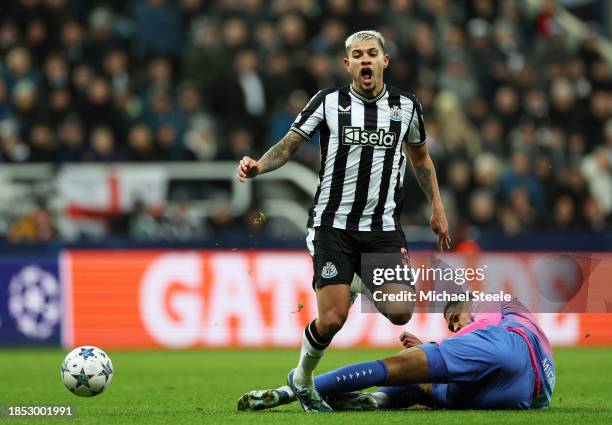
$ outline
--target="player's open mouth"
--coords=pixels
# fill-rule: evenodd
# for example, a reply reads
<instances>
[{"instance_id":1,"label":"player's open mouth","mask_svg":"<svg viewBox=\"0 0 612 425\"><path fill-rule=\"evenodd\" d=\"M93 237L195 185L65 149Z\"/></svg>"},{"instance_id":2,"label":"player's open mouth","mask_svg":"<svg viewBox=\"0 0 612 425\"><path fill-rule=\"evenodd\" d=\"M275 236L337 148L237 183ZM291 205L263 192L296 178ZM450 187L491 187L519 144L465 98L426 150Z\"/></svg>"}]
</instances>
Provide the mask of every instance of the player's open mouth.
<instances>
[{"instance_id":1,"label":"player's open mouth","mask_svg":"<svg viewBox=\"0 0 612 425\"><path fill-rule=\"evenodd\" d=\"M371 68L362 68L360 74L362 79L364 83L369 84L372 82L373 73Z\"/></svg>"}]
</instances>

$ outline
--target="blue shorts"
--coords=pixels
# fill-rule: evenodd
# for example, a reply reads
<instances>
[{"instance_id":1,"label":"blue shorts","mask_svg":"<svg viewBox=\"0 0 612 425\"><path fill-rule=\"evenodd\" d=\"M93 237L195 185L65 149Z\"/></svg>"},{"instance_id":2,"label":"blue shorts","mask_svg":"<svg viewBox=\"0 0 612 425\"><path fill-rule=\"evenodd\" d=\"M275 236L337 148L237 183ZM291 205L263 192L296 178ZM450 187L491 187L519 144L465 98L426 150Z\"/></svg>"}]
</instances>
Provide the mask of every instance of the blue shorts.
<instances>
[{"instance_id":1,"label":"blue shorts","mask_svg":"<svg viewBox=\"0 0 612 425\"><path fill-rule=\"evenodd\" d=\"M535 373L532 366L528 345L520 335L499 326L490 326L461 336L448 338L439 345L434 343L418 345L427 355L433 395L436 406L454 409L525 409L532 406L535 384Z\"/></svg>"}]
</instances>

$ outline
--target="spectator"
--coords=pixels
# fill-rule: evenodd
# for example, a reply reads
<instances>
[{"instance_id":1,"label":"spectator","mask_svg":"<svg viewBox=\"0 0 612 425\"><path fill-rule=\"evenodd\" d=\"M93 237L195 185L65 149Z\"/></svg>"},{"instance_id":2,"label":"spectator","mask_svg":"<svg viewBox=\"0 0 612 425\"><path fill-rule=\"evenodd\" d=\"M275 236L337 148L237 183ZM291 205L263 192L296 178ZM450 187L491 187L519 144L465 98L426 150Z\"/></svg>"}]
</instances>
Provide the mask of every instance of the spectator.
<instances>
[{"instance_id":1,"label":"spectator","mask_svg":"<svg viewBox=\"0 0 612 425\"><path fill-rule=\"evenodd\" d=\"M566 132L575 129L574 127L580 128L580 119L575 116L581 112L575 106L575 94L572 86L567 79L558 79L552 82L550 97L551 97L551 105L550 114L551 124L562 129Z\"/></svg>"},{"instance_id":2,"label":"spectator","mask_svg":"<svg viewBox=\"0 0 612 425\"><path fill-rule=\"evenodd\" d=\"M43 85L45 90L48 91L67 88L69 85L69 79L68 64L64 56L58 53L47 55L43 69Z\"/></svg>"},{"instance_id":3,"label":"spectator","mask_svg":"<svg viewBox=\"0 0 612 425\"><path fill-rule=\"evenodd\" d=\"M520 150L526 153L531 158L535 157L541 144L535 124L530 118L522 118L518 127L518 128L512 130L509 136L509 140L511 145L512 151ZM561 148L563 147L561 143Z\"/></svg>"},{"instance_id":4,"label":"spectator","mask_svg":"<svg viewBox=\"0 0 612 425\"><path fill-rule=\"evenodd\" d=\"M0 160L9 163L21 163L27 161L29 156L29 146L19 138L15 124L10 121L6 120L0 124Z\"/></svg>"},{"instance_id":5,"label":"spectator","mask_svg":"<svg viewBox=\"0 0 612 425\"><path fill-rule=\"evenodd\" d=\"M10 242L27 242L32 243L49 242L55 235L55 230L51 213L45 206L38 205L34 210L24 215L11 225L7 235Z\"/></svg>"},{"instance_id":6,"label":"spectator","mask_svg":"<svg viewBox=\"0 0 612 425\"><path fill-rule=\"evenodd\" d=\"M150 60L148 64L148 80L144 88L149 88L149 90L162 90L171 91L173 80L173 67L171 62L167 58L161 57L155 57Z\"/></svg>"},{"instance_id":7,"label":"spectator","mask_svg":"<svg viewBox=\"0 0 612 425\"><path fill-rule=\"evenodd\" d=\"M61 44L68 60L73 65L80 63L84 58L84 38L83 29L77 21L73 20L68 20L63 26L61 32Z\"/></svg>"},{"instance_id":8,"label":"spectator","mask_svg":"<svg viewBox=\"0 0 612 425\"><path fill-rule=\"evenodd\" d=\"M448 166L447 170L446 181L449 188L452 192L454 196L456 209L460 217L464 217L468 215L469 207L470 180L471 180L470 168L465 161L455 160Z\"/></svg>"},{"instance_id":9,"label":"spectator","mask_svg":"<svg viewBox=\"0 0 612 425\"><path fill-rule=\"evenodd\" d=\"M70 116L59 126L58 133L59 144L57 154L57 159L59 163L68 162L77 162L83 159L83 157L85 150L85 130L77 116Z\"/></svg>"},{"instance_id":10,"label":"spectator","mask_svg":"<svg viewBox=\"0 0 612 425\"><path fill-rule=\"evenodd\" d=\"M191 120L184 137L184 142L185 146L193 155L195 159L202 160L211 160L216 157L218 150L218 144L214 122L212 118L205 114L201 114Z\"/></svg>"},{"instance_id":11,"label":"spectator","mask_svg":"<svg viewBox=\"0 0 612 425\"><path fill-rule=\"evenodd\" d=\"M221 151L219 157L228 160L240 160L244 155L255 156L255 137L251 130L247 128L237 128L228 135L228 141L227 145L223 151Z\"/></svg>"},{"instance_id":12,"label":"spectator","mask_svg":"<svg viewBox=\"0 0 612 425\"><path fill-rule=\"evenodd\" d=\"M503 125L499 119L495 117L489 117L483 124L480 130L481 149L494 154L500 157L504 155L504 153L507 149L505 141Z\"/></svg>"},{"instance_id":13,"label":"spectator","mask_svg":"<svg viewBox=\"0 0 612 425\"><path fill-rule=\"evenodd\" d=\"M33 162L55 162L57 149L56 142L54 139L54 133L48 124L40 122L33 125L30 131L29 143L30 147L30 151L29 160Z\"/></svg>"},{"instance_id":14,"label":"spectator","mask_svg":"<svg viewBox=\"0 0 612 425\"><path fill-rule=\"evenodd\" d=\"M224 82L220 84L214 96L215 110L228 128L231 122L239 122L248 128L253 135L257 135L258 139L255 143L260 144L264 140L259 140L265 133L265 123L267 102L266 95L266 89L263 78L258 69L258 59L254 51L250 49L246 49L237 53L234 63L233 72L227 76Z\"/></svg>"},{"instance_id":15,"label":"spectator","mask_svg":"<svg viewBox=\"0 0 612 425\"><path fill-rule=\"evenodd\" d=\"M150 240L158 240L161 233L159 223L153 211L148 210L146 206L141 202L137 202L129 219L129 234L132 239L143 241Z\"/></svg>"},{"instance_id":16,"label":"spectator","mask_svg":"<svg viewBox=\"0 0 612 425\"><path fill-rule=\"evenodd\" d=\"M91 80L87 87L87 96L81 109L80 114L87 126L89 130L95 126L104 126L112 128L114 132L119 132L121 125L121 118L113 103L111 90L109 82L104 78L100 76L94 76Z\"/></svg>"},{"instance_id":17,"label":"spectator","mask_svg":"<svg viewBox=\"0 0 612 425\"><path fill-rule=\"evenodd\" d=\"M518 94L516 90L509 86L502 86L496 91L494 101L494 107L497 114L501 121L504 131L504 136L508 135L513 128L515 128L519 121L520 113L520 103Z\"/></svg>"},{"instance_id":18,"label":"spectator","mask_svg":"<svg viewBox=\"0 0 612 425\"><path fill-rule=\"evenodd\" d=\"M167 124L164 124L157 128L156 134L157 150L158 150L160 159L166 161L186 161L196 159L192 151L186 149L176 132L175 127Z\"/></svg>"},{"instance_id":19,"label":"spectator","mask_svg":"<svg viewBox=\"0 0 612 425\"><path fill-rule=\"evenodd\" d=\"M440 132L440 136L448 156L473 159L480 149L479 144L479 136L477 131L472 124L464 114L460 106L460 99L452 92L443 91L437 97L435 103L435 112L438 122L441 123Z\"/></svg>"},{"instance_id":20,"label":"spectator","mask_svg":"<svg viewBox=\"0 0 612 425\"><path fill-rule=\"evenodd\" d=\"M462 103L467 103L478 94L478 88L476 82L473 78L471 73L466 68L464 60L461 56L454 54L447 58L444 69L440 76L439 86L441 89L453 91Z\"/></svg>"},{"instance_id":21,"label":"spectator","mask_svg":"<svg viewBox=\"0 0 612 425\"><path fill-rule=\"evenodd\" d=\"M584 217L587 227L591 230L595 232L600 232L606 230L606 216L604 212L597 201L592 196L588 196L585 200L582 206L582 214Z\"/></svg>"},{"instance_id":22,"label":"spectator","mask_svg":"<svg viewBox=\"0 0 612 425\"><path fill-rule=\"evenodd\" d=\"M182 120L179 112L175 107L171 94L166 89L160 88L154 90L151 94L145 112L144 118L148 125L154 130L156 130L165 125L170 125L178 129L178 127L184 124L184 120Z\"/></svg>"},{"instance_id":23,"label":"spectator","mask_svg":"<svg viewBox=\"0 0 612 425\"><path fill-rule=\"evenodd\" d=\"M29 128L31 128L35 123L44 119L45 112L39 105L39 95L36 87L33 82L26 80L20 80L14 87L12 92L14 117L15 116L19 124L20 132L23 135L27 134Z\"/></svg>"},{"instance_id":24,"label":"spectator","mask_svg":"<svg viewBox=\"0 0 612 425\"><path fill-rule=\"evenodd\" d=\"M134 7L134 15L136 19L136 32L137 49L143 56L148 57L160 55L174 57L178 57L183 37L180 17L174 3L167 0L139 0ZM159 36L163 33L163 37Z\"/></svg>"},{"instance_id":25,"label":"spectator","mask_svg":"<svg viewBox=\"0 0 612 425\"><path fill-rule=\"evenodd\" d=\"M572 230L576 228L578 224L578 220L576 212L576 204L572 197L568 195L562 195L556 199L553 209L553 225L556 230Z\"/></svg>"},{"instance_id":26,"label":"spectator","mask_svg":"<svg viewBox=\"0 0 612 425\"><path fill-rule=\"evenodd\" d=\"M39 77L37 72L32 67L31 56L28 50L23 47L15 47L9 51L6 57L6 66L3 77L9 91L13 91L16 85L21 82L28 82L34 85L38 84Z\"/></svg>"},{"instance_id":27,"label":"spectator","mask_svg":"<svg viewBox=\"0 0 612 425\"><path fill-rule=\"evenodd\" d=\"M91 12L88 20L89 28L89 36L84 46L84 59L97 71L102 69L102 61L106 54L116 46L116 41L113 37L112 30L113 15L111 10L105 7L98 7ZM74 34L75 38L79 35Z\"/></svg>"},{"instance_id":28,"label":"spectator","mask_svg":"<svg viewBox=\"0 0 612 425\"><path fill-rule=\"evenodd\" d=\"M494 227L495 203L493 195L489 191L483 190L477 190L471 194L469 201L469 216L472 223L482 229L490 229Z\"/></svg>"},{"instance_id":29,"label":"spectator","mask_svg":"<svg viewBox=\"0 0 612 425\"><path fill-rule=\"evenodd\" d=\"M511 158L511 167L502 177L500 187L500 201L506 205L510 203L512 194L516 189L524 189L528 196L529 202L537 211L542 208L544 199L540 183L530 170L530 161L527 155L521 151L516 151Z\"/></svg>"},{"instance_id":30,"label":"spectator","mask_svg":"<svg viewBox=\"0 0 612 425\"><path fill-rule=\"evenodd\" d=\"M48 119L52 126L56 129L58 124L64 120L70 113L74 113L74 107L70 90L67 88L59 88L48 93Z\"/></svg>"},{"instance_id":31,"label":"spectator","mask_svg":"<svg viewBox=\"0 0 612 425\"><path fill-rule=\"evenodd\" d=\"M510 194L509 204L512 210L520 222L522 227L526 228L535 224L537 218L537 214L531 202L529 194L525 188L521 187L516 187Z\"/></svg>"},{"instance_id":32,"label":"spectator","mask_svg":"<svg viewBox=\"0 0 612 425\"><path fill-rule=\"evenodd\" d=\"M0 79L0 123L4 120L12 117L12 111L8 96L6 84L4 80Z\"/></svg>"},{"instance_id":33,"label":"spectator","mask_svg":"<svg viewBox=\"0 0 612 425\"><path fill-rule=\"evenodd\" d=\"M474 180L477 187L494 191L496 191L499 179L501 168L500 162L496 156L490 153L481 153L476 158L474 162Z\"/></svg>"},{"instance_id":34,"label":"spectator","mask_svg":"<svg viewBox=\"0 0 612 425\"><path fill-rule=\"evenodd\" d=\"M37 17L35 17L28 22L24 32L24 40L29 51L33 53L33 58L37 66L41 66L46 52L49 50L52 37L48 32L48 27L45 21Z\"/></svg>"},{"instance_id":35,"label":"spectator","mask_svg":"<svg viewBox=\"0 0 612 425\"><path fill-rule=\"evenodd\" d=\"M128 57L126 51L122 49L115 49L108 52L103 59L103 69L105 77L109 79L112 93L119 95L124 94L130 90L131 78L128 67L129 63Z\"/></svg>"},{"instance_id":36,"label":"spectator","mask_svg":"<svg viewBox=\"0 0 612 425\"><path fill-rule=\"evenodd\" d=\"M607 216L612 212L612 167L610 159L607 152L604 147L599 147L590 155L584 158L581 166L582 172L586 178L591 193L598 205Z\"/></svg>"},{"instance_id":37,"label":"spectator","mask_svg":"<svg viewBox=\"0 0 612 425\"><path fill-rule=\"evenodd\" d=\"M203 236L203 228L196 218L190 214L188 202L176 202L168 205L163 214L163 222L160 227L160 231L162 239L172 241L186 241Z\"/></svg>"},{"instance_id":38,"label":"spectator","mask_svg":"<svg viewBox=\"0 0 612 425\"><path fill-rule=\"evenodd\" d=\"M538 88L532 88L526 93L524 101L524 108L526 116L532 120L538 128L542 127L548 124L550 120L549 115L548 100L544 91Z\"/></svg>"},{"instance_id":39,"label":"spectator","mask_svg":"<svg viewBox=\"0 0 612 425\"><path fill-rule=\"evenodd\" d=\"M205 93L210 93L218 81L223 77L231 61L229 52L223 45L219 27L216 23L209 19L200 19L196 22L194 22L187 45L184 50L183 64L185 70L184 74L185 78L195 81L201 90ZM206 69L206 73L201 71Z\"/></svg>"},{"instance_id":40,"label":"spectator","mask_svg":"<svg viewBox=\"0 0 612 425\"><path fill-rule=\"evenodd\" d=\"M277 25L277 30L279 33L285 49L289 51L294 51L298 49L303 49L306 43L306 27L303 18L299 15L291 13L282 16Z\"/></svg>"},{"instance_id":41,"label":"spectator","mask_svg":"<svg viewBox=\"0 0 612 425\"><path fill-rule=\"evenodd\" d=\"M98 162L109 162L117 160L117 155L116 155L114 134L111 128L101 126L95 128L91 131L90 142L90 149L85 155L85 159Z\"/></svg>"},{"instance_id":42,"label":"spectator","mask_svg":"<svg viewBox=\"0 0 612 425\"><path fill-rule=\"evenodd\" d=\"M332 55L343 45L344 41L348 35L346 24L340 20L330 19L323 22L321 26L321 32L315 36L311 43L311 47L313 51L328 55Z\"/></svg>"},{"instance_id":43,"label":"spectator","mask_svg":"<svg viewBox=\"0 0 612 425\"><path fill-rule=\"evenodd\" d=\"M588 150L592 151L595 146L603 143L603 130L606 122L612 114L612 110L610 92L605 92L597 89L590 98L589 107L589 117L585 124L582 128L586 128L586 134L588 146Z\"/></svg>"},{"instance_id":44,"label":"spectator","mask_svg":"<svg viewBox=\"0 0 612 425\"><path fill-rule=\"evenodd\" d=\"M19 38L19 31L14 23L10 21L7 21L0 23L0 56L5 57L6 53L17 45Z\"/></svg>"},{"instance_id":45,"label":"spectator","mask_svg":"<svg viewBox=\"0 0 612 425\"><path fill-rule=\"evenodd\" d=\"M131 159L139 162L144 161L154 161L159 159L154 144L153 134L150 128L146 125L142 123L137 123L130 128L128 135L128 145L129 155Z\"/></svg>"}]
</instances>

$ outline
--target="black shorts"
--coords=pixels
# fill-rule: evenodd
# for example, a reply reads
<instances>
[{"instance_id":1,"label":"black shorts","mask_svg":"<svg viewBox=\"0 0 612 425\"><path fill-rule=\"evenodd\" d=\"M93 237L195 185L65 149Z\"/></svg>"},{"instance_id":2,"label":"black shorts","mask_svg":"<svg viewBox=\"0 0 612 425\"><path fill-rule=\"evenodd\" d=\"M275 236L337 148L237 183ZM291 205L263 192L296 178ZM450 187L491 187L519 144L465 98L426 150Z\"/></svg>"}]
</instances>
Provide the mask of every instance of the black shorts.
<instances>
[{"instance_id":1,"label":"black shorts","mask_svg":"<svg viewBox=\"0 0 612 425\"><path fill-rule=\"evenodd\" d=\"M399 254L402 248L407 249L406 239L402 230L388 231L349 231L340 229L316 227L318 228L308 228L307 245L313 259L313 288L318 288L329 285L342 284L350 285L355 273L361 277L361 253L392 253Z\"/></svg>"}]
</instances>

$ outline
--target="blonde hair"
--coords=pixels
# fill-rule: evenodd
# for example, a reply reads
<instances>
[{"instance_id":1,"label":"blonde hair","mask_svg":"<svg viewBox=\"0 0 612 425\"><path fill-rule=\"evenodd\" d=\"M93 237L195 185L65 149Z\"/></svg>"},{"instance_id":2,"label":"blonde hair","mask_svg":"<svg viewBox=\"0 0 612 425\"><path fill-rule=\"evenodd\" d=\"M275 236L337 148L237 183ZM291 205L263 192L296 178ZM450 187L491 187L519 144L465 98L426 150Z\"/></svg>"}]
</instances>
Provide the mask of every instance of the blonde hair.
<instances>
[{"instance_id":1,"label":"blonde hair","mask_svg":"<svg viewBox=\"0 0 612 425\"><path fill-rule=\"evenodd\" d=\"M371 39L376 39L384 53L385 40L383 36L378 31L370 30L366 30L362 31L359 31L350 35L345 41L345 47L347 55L351 46L356 43Z\"/></svg>"}]
</instances>

